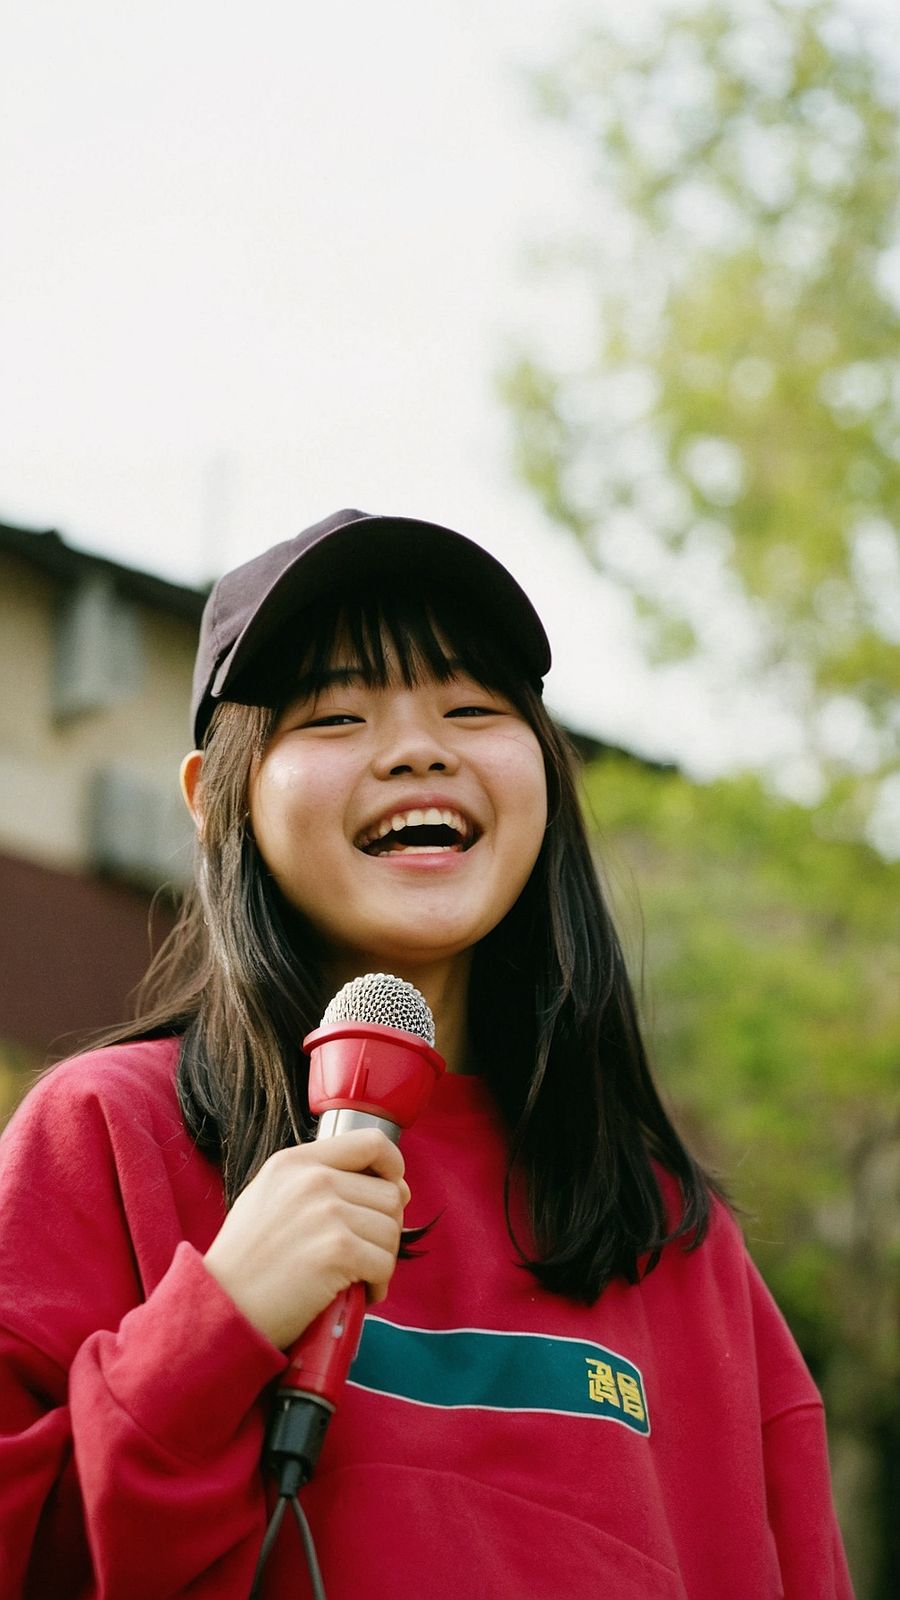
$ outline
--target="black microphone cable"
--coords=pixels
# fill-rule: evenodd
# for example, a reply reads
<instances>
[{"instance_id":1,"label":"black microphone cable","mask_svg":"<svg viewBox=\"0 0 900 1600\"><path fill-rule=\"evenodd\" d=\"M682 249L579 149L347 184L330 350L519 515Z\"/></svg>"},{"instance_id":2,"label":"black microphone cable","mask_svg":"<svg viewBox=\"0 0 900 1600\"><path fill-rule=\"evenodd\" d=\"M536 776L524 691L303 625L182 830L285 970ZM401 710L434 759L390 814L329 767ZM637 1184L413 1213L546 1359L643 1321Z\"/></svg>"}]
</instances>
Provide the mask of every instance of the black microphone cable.
<instances>
[{"instance_id":1,"label":"black microphone cable","mask_svg":"<svg viewBox=\"0 0 900 1600\"><path fill-rule=\"evenodd\" d=\"M294 1516L303 1546L314 1600L327 1600L311 1529L299 1499L299 1490L309 1478L302 1464L297 1458L287 1458L281 1464L279 1475L279 1494L262 1543L248 1600L259 1600L265 1565L276 1541L286 1509L290 1506Z\"/></svg>"}]
</instances>

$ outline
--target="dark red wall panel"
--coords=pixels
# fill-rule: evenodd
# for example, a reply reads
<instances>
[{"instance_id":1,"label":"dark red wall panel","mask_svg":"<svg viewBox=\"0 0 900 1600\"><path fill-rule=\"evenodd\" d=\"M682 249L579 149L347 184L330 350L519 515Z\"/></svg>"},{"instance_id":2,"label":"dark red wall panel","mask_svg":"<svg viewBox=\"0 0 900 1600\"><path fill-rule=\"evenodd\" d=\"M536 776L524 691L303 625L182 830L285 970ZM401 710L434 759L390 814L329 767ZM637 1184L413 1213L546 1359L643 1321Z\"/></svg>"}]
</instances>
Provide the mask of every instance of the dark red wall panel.
<instances>
[{"instance_id":1,"label":"dark red wall panel","mask_svg":"<svg viewBox=\"0 0 900 1600\"><path fill-rule=\"evenodd\" d=\"M52 869L0 854L0 1038L57 1054L75 1047L79 1036L115 1023L128 1016L128 996L145 971L151 954L150 896L115 884ZM157 904L152 913L153 941L157 946L172 924L171 906Z\"/></svg>"}]
</instances>

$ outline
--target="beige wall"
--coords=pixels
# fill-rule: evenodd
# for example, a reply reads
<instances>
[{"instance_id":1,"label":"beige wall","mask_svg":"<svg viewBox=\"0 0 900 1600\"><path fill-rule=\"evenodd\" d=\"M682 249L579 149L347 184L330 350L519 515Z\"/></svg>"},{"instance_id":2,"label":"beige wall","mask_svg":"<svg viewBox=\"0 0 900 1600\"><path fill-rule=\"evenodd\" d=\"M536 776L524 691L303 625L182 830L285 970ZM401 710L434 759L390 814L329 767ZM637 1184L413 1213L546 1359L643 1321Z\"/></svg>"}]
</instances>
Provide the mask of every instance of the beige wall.
<instances>
[{"instance_id":1,"label":"beige wall","mask_svg":"<svg viewBox=\"0 0 900 1600\"><path fill-rule=\"evenodd\" d=\"M97 768L113 765L148 781L176 797L178 764L188 744L188 706L195 637L193 624L138 605L142 665L137 692L111 705L61 721L54 718L53 693L54 626L62 585L18 558L0 552L0 850L68 870L87 868L86 814L90 782Z\"/></svg>"}]
</instances>

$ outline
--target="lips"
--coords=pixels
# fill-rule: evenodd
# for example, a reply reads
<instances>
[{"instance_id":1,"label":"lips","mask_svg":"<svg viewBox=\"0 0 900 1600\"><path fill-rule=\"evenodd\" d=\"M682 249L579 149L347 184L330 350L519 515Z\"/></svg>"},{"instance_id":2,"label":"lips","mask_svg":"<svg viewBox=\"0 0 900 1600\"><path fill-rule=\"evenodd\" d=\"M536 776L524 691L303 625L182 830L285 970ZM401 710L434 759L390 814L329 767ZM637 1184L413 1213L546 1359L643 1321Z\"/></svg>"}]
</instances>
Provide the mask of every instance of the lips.
<instances>
[{"instance_id":1,"label":"lips","mask_svg":"<svg viewBox=\"0 0 900 1600\"><path fill-rule=\"evenodd\" d=\"M476 826L456 808L432 805L399 809L385 814L361 833L355 841L356 848L371 856L405 853L447 851L460 853L470 848L479 835Z\"/></svg>"}]
</instances>

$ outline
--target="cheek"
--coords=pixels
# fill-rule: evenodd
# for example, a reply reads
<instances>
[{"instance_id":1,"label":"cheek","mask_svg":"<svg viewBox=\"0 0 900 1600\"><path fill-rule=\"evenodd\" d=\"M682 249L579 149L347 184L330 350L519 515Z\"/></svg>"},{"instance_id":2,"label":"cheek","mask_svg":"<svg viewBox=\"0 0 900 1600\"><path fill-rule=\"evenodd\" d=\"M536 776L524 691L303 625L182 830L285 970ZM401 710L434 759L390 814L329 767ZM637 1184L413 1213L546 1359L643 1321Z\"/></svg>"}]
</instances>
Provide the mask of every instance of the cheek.
<instances>
[{"instance_id":1,"label":"cheek","mask_svg":"<svg viewBox=\"0 0 900 1600\"><path fill-rule=\"evenodd\" d=\"M249 815L258 847L271 868L276 871L287 851L291 859L297 859L297 838L308 839L315 831L317 823L335 815L337 808L337 787L323 768L308 762L299 762L286 752L272 751L251 779L249 799Z\"/></svg>"},{"instance_id":2,"label":"cheek","mask_svg":"<svg viewBox=\"0 0 900 1600\"><path fill-rule=\"evenodd\" d=\"M548 811L547 785L542 752L534 735L520 741L509 752L509 758L503 778L503 786L507 795L514 797L512 817L515 824L518 844L522 859L522 866L526 879L538 856L545 834Z\"/></svg>"}]
</instances>

